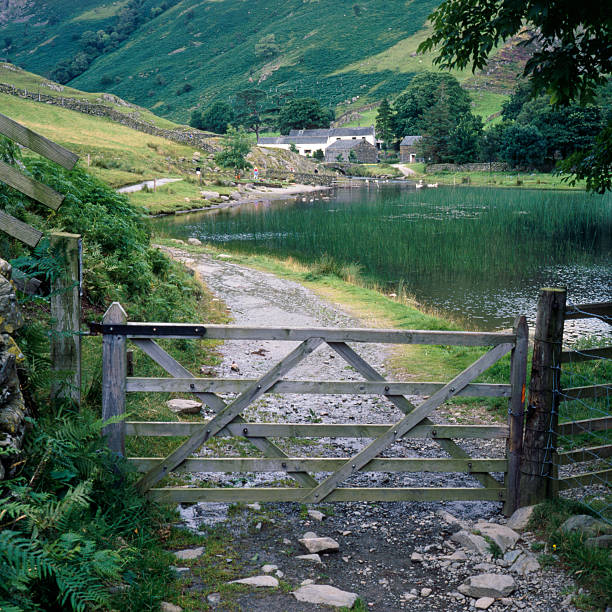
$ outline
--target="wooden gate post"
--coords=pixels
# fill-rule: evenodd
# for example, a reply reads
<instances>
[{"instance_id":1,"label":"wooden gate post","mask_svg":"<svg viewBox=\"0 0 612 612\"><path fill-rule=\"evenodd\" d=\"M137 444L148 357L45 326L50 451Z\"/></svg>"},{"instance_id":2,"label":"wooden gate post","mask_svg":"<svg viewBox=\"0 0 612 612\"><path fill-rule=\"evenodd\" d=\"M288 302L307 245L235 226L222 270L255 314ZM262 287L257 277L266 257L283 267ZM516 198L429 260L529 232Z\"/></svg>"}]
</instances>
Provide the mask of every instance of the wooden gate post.
<instances>
[{"instance_id":1,"label":"wooden gate post","mask_svg":"<svg viewBox=\"0 0 612 612\"><path fill-rule=\"evenodd\" d=\"M509 435L507 446L508 469L507 474L507 498L504 509L505 516L510 516L520 505L520 464L523 447L525 394L529 332L525 316L518 316L514 325L514 332L516 336L516 343L511 356L511 371L510 375L511 391L508 420L509 428Z\"/></svg>"},{"instance_id":2,"label":"wooden gate post","mask_svg":"<svg viewBox=\"0 0 612 612\"><path fill-rule=\"evenodd\" d=\"M62 264L62 274L52 283L50 300L52 327L50 346L52 368L55 374L51 391L52 399L71 398L76 405L80 405L81 393L81 337L80 332L81 310L81 255L82 241L80 235L58 232L51 234L50 241L51 252Z\"/></svg>"},{"instance_id":3,"label":"wooden gate post","mask_svg":"<svg viewBox=\"0 0 612 612\"><path fill-rule=\"evenodd\" d=\"M557 489L553 480L556 476L553 465L555 461L558 418L560 379L560 369L566 301L566 288L542 288L539 296L534 342L532 365L521 467L520 506L532 505L554 496Z\"/></svg>"},{"instance_id":4,"label":"wooden gate post","mask_svg":"<svg viewBox=\"0 0 612 612\"><path fill-rule=\"evenodd\" d=\"M122 335L105 335L103 337L103 346L102 367L103 371L102 390L102 419L106 420L112 417L123 415L125 411L127 358L126 353L126 337ZM125 456L125 421L109 424L102 432L107 436L108 444L111 450L121 456ZM113 302L106 312L103 318L103 324L126 324L127 316L119 302Z\"/></svg>"}]
</instances>

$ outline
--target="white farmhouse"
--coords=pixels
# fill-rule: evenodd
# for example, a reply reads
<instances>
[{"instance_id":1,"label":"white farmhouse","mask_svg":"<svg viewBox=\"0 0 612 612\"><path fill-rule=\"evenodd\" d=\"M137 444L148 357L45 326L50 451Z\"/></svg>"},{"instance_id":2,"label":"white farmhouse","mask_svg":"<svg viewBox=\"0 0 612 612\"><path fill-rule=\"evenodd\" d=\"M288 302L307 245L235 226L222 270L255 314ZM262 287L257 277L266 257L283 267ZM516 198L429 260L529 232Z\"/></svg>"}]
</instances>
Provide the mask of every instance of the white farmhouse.
<instances>
[{"instance_id":1,"label":"white farmhouse","mask_svg":"<svg viewBox=\"0 0 612 612\"><path fill-rule=\"evenodd\" d=\"M256 145L269 148L280 148L288 150L293 144L297 149L299 154L304 155L312 155L315 151L320 150L325 154L326 149L335 142L339 141L364 140L376 147L377 143L374 126L368 127L358 127L300 130L291 130L288 136L272 137L260 137Z\"/></svg>"}]
</instances>

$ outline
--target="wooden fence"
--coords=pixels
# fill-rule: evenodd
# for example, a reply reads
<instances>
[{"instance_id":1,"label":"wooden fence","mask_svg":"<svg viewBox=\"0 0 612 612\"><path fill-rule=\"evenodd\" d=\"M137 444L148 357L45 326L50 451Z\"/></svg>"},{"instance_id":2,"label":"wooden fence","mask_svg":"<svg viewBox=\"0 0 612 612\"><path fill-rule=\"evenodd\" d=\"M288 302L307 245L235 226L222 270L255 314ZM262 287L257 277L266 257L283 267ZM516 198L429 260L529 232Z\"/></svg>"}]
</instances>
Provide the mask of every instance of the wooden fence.
<instances>
[{"instance_id":1,"label":"wooden fence","mask_svg":"<svg viewBox=\"0 0 612 612\"><path fill-rule=\"evenodd\" d=\"M594 349L563 351L562 345L565 319L596 318L608 323L612 322L612 303L586 304L575 306L566 306L566 289L543 289L540 295L535 332L529 397L525 419L525 432L521 462L521 482L519 506L528 505L556 497L560 490L582 486L595 481L609 485L612 474L612 468L563 477L559 477L559 467L575 463L590 462L612 456L612 445L587 446L558 453L558 437L574 436L589 432L610 430L612 423L612 416L599 416L583 420L559 423L561 404L569 401L610 397L612 388L610 383L568 388L562 388L561 379L564 364L612 358L612 347L603 347Z\"/></svg>"},{"instance_id":2,"label":"wooden fence","mask_svg":"<svg viewBox=\"0 0 612 612\"><path fill-rule=\"evenodd\" d=\"M133 421L113 423L106 430L112 450L125 455L125 436L182 436L188 438L166 457L128 457L128 461L144 474L139 482L139 489L156 500L177 502L294 501L309 503L324 501L471 500L506 501L506 510L511 513L518 498L520 447L523 431L521 414L524 401L528 334L524 317L519 318L512 333L314 328L282 328L154 323L128 323L124 309L116 302L108 309L101 324L91 324L92 333L103 333L103 419L125 414L126 392L191 392L216 413L211 419L194 422L147 422ZM325 423L246 423L240 414L265 393L382 395L405 415L398 422L385 424ZM195 377L153 340L160 338L191 338L229 340L273 340L298 344L261 378L244 380ZM448 383L387 381L347 343L458 345L492 347ZM508 397L511 415L508 426L435 424L428 418L446 401L457 396ZM402 488L340 487L343 482L360 472L464 472L472 475L483 488ZM171 472L284 472L295 481L295 487L205 488L157 486ZM284 377L307 356L325 343L365 378L361 381L291 380ZM361 438L373 440L352 457L290 457L272 440L291 436ZM243 436L263 455L259 458L199 457L193 454L215 436ZM423 438L434 440L450 458L381 458L381 454L401 438ZM126 377L126 346L129 341L161 366L171 378ZM506 439L509 452L506 458L473 458L453 440L465 438ZM507 384L484 384L472 382L507 354L511 352L511 377ZM430 395L417 407L406 398L407 394ZM227 403L218 393L238 393L237 397ZM505 481L498 480L492 473L506 473ZM318 481L312 474L328 473Z\"/></svg>"}]
</instances>

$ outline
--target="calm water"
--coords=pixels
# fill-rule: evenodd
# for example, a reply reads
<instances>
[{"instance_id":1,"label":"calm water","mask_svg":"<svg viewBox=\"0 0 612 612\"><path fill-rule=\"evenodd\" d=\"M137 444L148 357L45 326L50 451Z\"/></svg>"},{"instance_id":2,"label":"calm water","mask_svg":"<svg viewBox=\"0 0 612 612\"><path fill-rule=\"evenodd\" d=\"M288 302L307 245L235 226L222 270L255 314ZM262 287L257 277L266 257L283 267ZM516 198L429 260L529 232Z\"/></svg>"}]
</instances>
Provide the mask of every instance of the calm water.
<instances>
[{"instance_id":1,"label":"calm water","mask_svg":"<svg viewBox=\"0 0 612 612\"><path fill-rule=\"evenodd\" d=\"M377 185L371 182L363 187L340 189L330 193L280 201L260 203L213 212L162 218L154 222L158 233L177 238L196 237L206 242L222 244L224 249L292 256L310 263L326 255L340 264L359 264L363 276L395 291L402 287L420 301L468 321L483 330L510 327L516 315L524 313L533 321L538 291L541 286L567 286L569 300L580 303L612 300L612 198L567 192L444 187L418 190L404 184L390 183ZM610 326L591 321L588 330L608 334Z\"/></svg>"}]
</instances>

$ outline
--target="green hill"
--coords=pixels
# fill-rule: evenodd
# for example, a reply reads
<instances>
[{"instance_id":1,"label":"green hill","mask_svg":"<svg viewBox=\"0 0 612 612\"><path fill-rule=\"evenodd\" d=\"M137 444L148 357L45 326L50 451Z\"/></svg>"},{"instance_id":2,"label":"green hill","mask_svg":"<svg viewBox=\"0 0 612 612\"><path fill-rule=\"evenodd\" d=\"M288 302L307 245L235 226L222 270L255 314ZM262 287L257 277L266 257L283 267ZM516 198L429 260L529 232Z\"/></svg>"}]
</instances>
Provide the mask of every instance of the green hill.
<instances>
[{"instance_id":1,"label":"green hill","mask_svg":"<svg viewBox=\"0 0 612 612\"><path fill-rule=\"evenodd\" d=\"M4 52L10 60L27 69L50 76L62 61L71 61L73 69L87 51L100 56L81 63L84 71L69 84L84 91L108 91L153 110L157 114L184 122L194 107L209 104L212 100L229 98L238 90L256 86L278 96L313 96L342 112L404 91L415 73L431 68L431 57L417 57L415 48L427 33L427 17L440 0L336 0L260 0L254 4L239 0L122 0L114 1L88 0L77 3L49 0L42 4L21 0L14 0L8 4L21 9L19 16L9 21L4 8ZM469 88L480 91L475 103L483 115L496 111L513 82L513 59L499 63L499 78L491 78L491 71L473 78L470 73L459 75ZM127 38L116 45L105 34L95 35L99 30L123 27L124 9L136 10L132 29L122 31ZM97 39L96 46L87 47L84 41Z\"/></svg>"}]
</instances>

